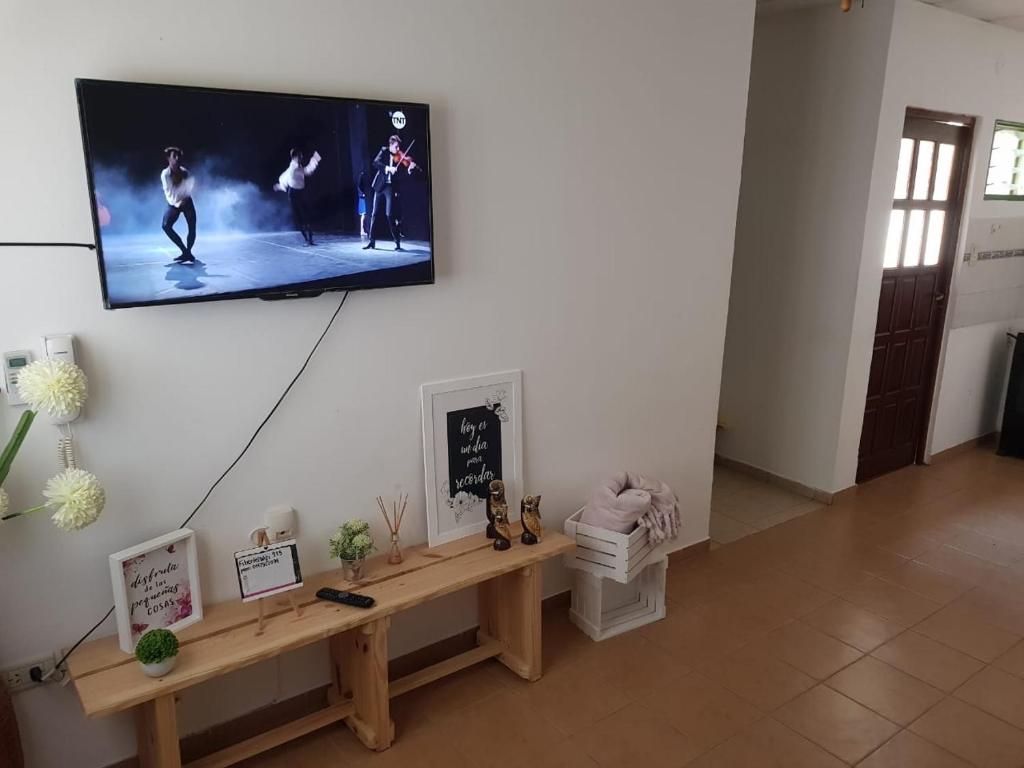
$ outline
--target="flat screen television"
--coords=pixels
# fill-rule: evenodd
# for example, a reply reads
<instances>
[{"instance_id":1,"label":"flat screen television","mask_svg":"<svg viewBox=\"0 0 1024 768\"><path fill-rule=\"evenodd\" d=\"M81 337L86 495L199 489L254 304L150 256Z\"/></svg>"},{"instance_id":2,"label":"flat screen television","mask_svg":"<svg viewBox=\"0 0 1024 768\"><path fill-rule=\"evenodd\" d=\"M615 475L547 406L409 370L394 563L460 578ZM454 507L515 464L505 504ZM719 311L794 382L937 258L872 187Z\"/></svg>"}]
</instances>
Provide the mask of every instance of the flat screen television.
<instances>
[{"instance_id":1,"label":"flat screen television","mask_svg":"<svg viewBox=\"0 0 1024 768\"><path fill-rule=\"evenodd\" d=\"M312 295L325 291L431 283L434 276L430 152L429 107L423 104L78 79L76 85L104 305L118 308L247 297L278 298Z\"/></svg>"}]
</instances>

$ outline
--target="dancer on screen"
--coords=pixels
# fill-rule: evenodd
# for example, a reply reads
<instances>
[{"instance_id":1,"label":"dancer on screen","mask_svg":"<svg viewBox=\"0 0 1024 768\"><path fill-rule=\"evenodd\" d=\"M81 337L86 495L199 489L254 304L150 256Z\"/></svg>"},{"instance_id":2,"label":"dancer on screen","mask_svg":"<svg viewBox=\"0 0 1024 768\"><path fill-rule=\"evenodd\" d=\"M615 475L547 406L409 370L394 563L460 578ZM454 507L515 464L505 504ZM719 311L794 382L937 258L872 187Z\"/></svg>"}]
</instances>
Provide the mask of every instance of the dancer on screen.
<instances>
[{"instance_id":1,"label":"dancer on screen","mask_svg":"<svg viewBox=\"0 0 1024 768\"><path fill-rule=\"evenodd\" d=\"M161 174L161 183L168 206L163 215L162 228L168 237L182 252L174 261L181 263L195 263L195 258L191 252L196 238L196 211L192 196L195 180L188 170L180 163L183 153L179 147L169 146L163 150L168 164ZM174 225L180 215L184 215L188 228L187 241L183 242L174 229Z\"/></svg>"},{"instance_id":2,"label":"dancer on screen","mask_svg":"<svg viewBox=\"0 0 1024 768\"><path fill-rule=\"evenodd\" d=\"M393 213L397 212L397 174L404 168L408 176L418 166L407 153L402 151L402 140L398 135L392 135L388 141L388 146L381 147L372 164L378 170L371 184L373 191L373 203L369 229L369 241L363 249L372 249L376 247L375 236L375 224L382 207L397 251L402 251L400 233Z\"/></svg>"},{"instance_id":3,"label":"dancer on screen","mask_svg":"<svg viewBox=\"0 0 1024 768\"><path fill-rule=\"evenodd\" d=\"M280 175L278 183L273 186L275 190L287 193L291 207L295 227L302 235L308 246L315 246L312 230L309 224L305 203L305 194L306 178L315 172L322 158L316 150L307 164L302 151L298 149L291 149L290 154L291 161L287 169Z\"/></svg>"}]
</instances>

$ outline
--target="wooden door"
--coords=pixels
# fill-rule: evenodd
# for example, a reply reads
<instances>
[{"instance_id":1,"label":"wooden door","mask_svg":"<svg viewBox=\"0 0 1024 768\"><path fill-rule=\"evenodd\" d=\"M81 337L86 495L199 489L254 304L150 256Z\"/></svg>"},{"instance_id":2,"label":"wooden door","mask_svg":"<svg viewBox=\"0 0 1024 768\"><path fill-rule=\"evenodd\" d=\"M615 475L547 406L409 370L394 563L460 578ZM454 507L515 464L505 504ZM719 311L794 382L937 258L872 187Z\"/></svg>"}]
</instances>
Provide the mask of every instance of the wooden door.
<instances>
[{"instance_id":1,"label":"wooden door","mask_svg":"<svg viewBox=\"0 0 1024 768\"><path fill-rule=\"evenodd\" d=\"M884 265L858 463L858 482L922 460L949 285L955 260L973 129L973 119L908 109L902 141L887 240L882 259Z\"/></svg>"}]
</instances>

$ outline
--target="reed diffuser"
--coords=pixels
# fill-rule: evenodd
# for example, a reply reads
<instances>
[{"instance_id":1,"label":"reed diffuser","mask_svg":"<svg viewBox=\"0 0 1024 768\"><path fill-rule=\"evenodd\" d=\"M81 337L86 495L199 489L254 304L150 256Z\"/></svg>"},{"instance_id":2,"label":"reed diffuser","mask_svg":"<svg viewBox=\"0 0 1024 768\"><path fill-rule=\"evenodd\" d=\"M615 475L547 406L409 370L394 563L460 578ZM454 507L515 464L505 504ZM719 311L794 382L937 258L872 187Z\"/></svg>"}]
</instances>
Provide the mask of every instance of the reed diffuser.
<instances>
[{"instance_id":1,"label":"reed diffuser","mask_svg":"<svg viewBox=\"0 0 1024 768\"><path fill-rule=\"evenodd\" d=\"M403 560L399 536L400 527L404 516L408 500L408 493L403 496L400 495L399 500L392 502L392 511L390 515L382 497L378 496L377 501L390 533L391 546L387 561L390 564L400 564Z\"/></svg>"}]
</instances>

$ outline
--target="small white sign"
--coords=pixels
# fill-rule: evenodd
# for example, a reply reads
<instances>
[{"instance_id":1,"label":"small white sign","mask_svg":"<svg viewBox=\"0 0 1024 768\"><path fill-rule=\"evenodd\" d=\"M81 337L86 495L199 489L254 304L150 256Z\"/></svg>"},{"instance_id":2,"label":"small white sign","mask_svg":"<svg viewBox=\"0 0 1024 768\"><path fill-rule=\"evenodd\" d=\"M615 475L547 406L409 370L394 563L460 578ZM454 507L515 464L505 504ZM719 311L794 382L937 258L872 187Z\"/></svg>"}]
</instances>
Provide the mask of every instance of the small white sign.
<instances>
[{"instance_id":1,"label":"small white sign","mask_svg":"<svg viewBox=\"0 0 1024 768\"><path fill-rule=\"evenodd\" d=\"M237 575L242 601L247 602L282 593L303 586L296 541L292 539L265 546L244 550L235 553Z\"/></svg>"}]
</instances>

